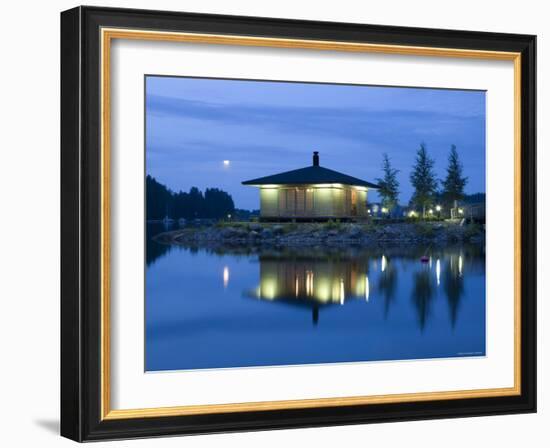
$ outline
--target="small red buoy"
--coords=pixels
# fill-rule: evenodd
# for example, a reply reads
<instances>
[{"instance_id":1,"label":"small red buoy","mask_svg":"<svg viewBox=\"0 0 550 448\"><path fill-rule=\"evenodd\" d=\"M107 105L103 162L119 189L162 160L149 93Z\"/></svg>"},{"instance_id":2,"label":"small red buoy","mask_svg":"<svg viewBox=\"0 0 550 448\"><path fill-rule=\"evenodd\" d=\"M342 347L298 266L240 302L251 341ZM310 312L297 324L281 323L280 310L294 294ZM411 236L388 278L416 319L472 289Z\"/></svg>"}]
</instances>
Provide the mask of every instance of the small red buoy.
<instances>
[{"instance_id":1,"label":"small red buoy","mask_svg":"<svg viewBox=\"0 0 550 448\"><path fill-rule=\"evenodd\" d=\"M431 259L427 256L422 256L420 259L420 260L422 263L426 263L430 261L428 260Z\"/></svg>"}]
</instances>

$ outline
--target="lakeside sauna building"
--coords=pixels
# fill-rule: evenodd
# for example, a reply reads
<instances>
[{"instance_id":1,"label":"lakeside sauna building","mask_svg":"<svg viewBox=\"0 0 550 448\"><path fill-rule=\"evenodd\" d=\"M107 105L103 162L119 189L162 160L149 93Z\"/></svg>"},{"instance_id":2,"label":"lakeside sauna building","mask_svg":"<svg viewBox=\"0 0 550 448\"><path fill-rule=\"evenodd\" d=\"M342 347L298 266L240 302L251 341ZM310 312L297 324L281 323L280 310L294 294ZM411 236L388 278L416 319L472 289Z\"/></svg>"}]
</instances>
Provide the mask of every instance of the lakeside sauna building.
<instances>
[{"instance_id":1,"label":"lakeside sauna building","mask_svg":"<svg viewBox=\"0 0 550 448\"><path fill-rule=\"evenodd\" d=\"M367 196L369 189L378 189L377 185L327 168L321 167L319 163L319 155L316 150L313 154L313 164L307 167L242 182L242 184L259 187L260 191L260 218L265 221L290 220L303 221L337 219L347 220L364 219L368 217Z\"/></svg>"}]
</instances>

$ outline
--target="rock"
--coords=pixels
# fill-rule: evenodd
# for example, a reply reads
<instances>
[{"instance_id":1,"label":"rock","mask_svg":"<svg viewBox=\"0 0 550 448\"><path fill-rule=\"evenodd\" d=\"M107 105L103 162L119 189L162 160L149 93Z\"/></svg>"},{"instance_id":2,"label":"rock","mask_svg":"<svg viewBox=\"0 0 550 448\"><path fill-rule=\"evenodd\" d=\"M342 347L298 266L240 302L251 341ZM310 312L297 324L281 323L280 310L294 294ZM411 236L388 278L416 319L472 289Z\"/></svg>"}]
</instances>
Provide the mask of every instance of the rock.
<instances>
[{"instance_id":1,"label":"rock","mask_svg":"<svg viewBox=\"0 0 550 448\"><path fill-rule=\"evenodd\" d=\"M358 226L354 226L356 225L350 227L348 232L349 236L353 238L357 238L361 236L363 232L362 233L362 229Z\"/></svg>"},{"instance_id":2,"label":"rock","mask_svg":"<svg viewBox=\"0 0 550 448\"><path fill-rule=\"evenodd\" d=\"M261 232L261 237L265 239L269 239L273 238L274 234L273 230L272 230L268 228L264 228Z\"/></svg>"},{"instance_id":3,"label":"rock","mask_svg":"<svg viewBox=\"0 0 550 448\"><path fill-rule=\"evenodd\" d=\"M460 241L468 241L481 244L485 241L485 233L481 227L452 225L441 223L421 222L419 223L409 223L375 224L369 225L349 223L343 223L337 226L330 226L325 223L276 224L272 225L268 224L251 223L230 225L225 224L207 227L197 227L181 229L163 233L155 236L154 240L167 244L210 245L223 244L248 248L260 245L268 247L272 245L293 246L317 246L321 248L325 246L331 246L383 244L436 244L440 245Z\"/></svg>"},{"instance_id":4,"label":"rock","mask_svg":"<svg viewBox=\"0 0 550 448\"><path fill-rule=\"evenodd\" d=\"M231 238L235 236L235 232L234 229L230 228L225 228L220 231L220 235L223 239L227 239Z\"/></svg>"}]
</instances>

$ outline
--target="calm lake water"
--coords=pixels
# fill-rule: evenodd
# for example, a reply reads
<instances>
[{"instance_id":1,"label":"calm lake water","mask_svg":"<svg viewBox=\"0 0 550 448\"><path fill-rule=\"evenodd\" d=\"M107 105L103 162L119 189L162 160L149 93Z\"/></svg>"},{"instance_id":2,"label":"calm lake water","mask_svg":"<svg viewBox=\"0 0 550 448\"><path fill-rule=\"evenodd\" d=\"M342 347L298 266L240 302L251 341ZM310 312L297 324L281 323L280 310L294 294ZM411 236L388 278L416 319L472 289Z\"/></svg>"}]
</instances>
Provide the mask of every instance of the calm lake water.
<instances>
[{"instance_id":1,"label":"calm lake water","mask_svg":"<svg viewBox=\"0 0 550 448\"><path fill-rule=\"evenodd\" d=\"M473 245L440 248L414 247L360 248L331 249L327 248L291 249L227 248L212 250L163 245L148 239L146 277L146 371L391 360L416 359L485 355L485 257L482 246ZM429 263L420 263L420 257L426 253L431 257Z\"/></svg>"}]
</instances>

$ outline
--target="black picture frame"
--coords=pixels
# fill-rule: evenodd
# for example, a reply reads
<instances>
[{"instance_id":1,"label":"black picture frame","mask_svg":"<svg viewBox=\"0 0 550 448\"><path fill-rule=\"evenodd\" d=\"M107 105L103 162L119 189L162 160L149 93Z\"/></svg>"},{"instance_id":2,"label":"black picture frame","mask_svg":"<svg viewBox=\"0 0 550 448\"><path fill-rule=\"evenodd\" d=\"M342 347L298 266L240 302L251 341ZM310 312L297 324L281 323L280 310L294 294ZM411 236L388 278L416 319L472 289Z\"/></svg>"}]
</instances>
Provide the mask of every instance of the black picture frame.
<instances>
[{"instance_id":1,"label":"black picture frame","mask_svg":"<svg viewBox=\"0 0 550 448\"><path fill-rule=\"evenodd\" d=\"M78 7L61 13L61 421L61 435L79 441L305 427L536 412L536 74L536 36L525 35L293 20L92 7ZM100 241L101 234L100 71L100 31L102 27L191 32L215 34L401 45L410 46L517 52L521 53L521 330L521 394L513 396L278 410L107 420L101 420L101 318L101 264Z\"/></svg>"}]
</instances>

